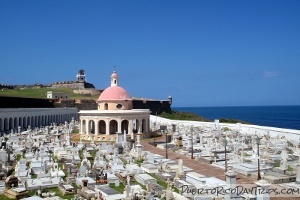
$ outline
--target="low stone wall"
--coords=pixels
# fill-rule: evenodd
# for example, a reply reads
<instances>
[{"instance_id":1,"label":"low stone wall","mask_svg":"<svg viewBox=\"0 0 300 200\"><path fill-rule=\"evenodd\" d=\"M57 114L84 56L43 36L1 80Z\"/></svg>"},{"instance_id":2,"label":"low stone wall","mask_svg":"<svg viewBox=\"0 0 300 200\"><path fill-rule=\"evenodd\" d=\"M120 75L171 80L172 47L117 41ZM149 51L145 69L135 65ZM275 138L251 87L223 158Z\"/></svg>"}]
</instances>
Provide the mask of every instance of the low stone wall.
<instances>
[{"instance_id":1,"label":"low stone wall","mask_svg":"<svg viewBox=\"0 0 300 200\"><path fill-rule=\"evenodd\" d=\"M300 130L288 129L272 127L244 124L237 123L237 124L222 123L218 123L221 129L226 127L234 131L238 131L243 135L253 135L257 134L262 135L268 134L272 137L284 138L290 141L299 141L300 137ZM169 131L172 132L172 125L178 125L182 126L191 127L193 124L195 132L196 131L200 131L197 129L202 128L206 129L204 128L214 127L216 126L215 122L205 122L195 121L175 120L171 120L160 117L157 117L151 114L150 119L150 123L153 123L152 124L156 122L161 125L166 125Z\"/></svg>"},{"instance_id":2,"label":"low stone wall","mask_svg":"<svg viewBox=\"0 0 300 200\"><path fill-rule=\"evenodd\" d=\"M89 99L73 100L75 99L64 99L59 102L54 103L54 106L57 107L75 107L79 110L97 110L97 104L95 100Z\"/></svg>"},{"instance_id":3,"label":"low stone wall","mask_svg":"<svg viewBox=\"0 0 300 200\"><path fill-rule=\"evenodd\" d=\"M73 93L78 94L84 95L88 94L92 96L95 95L100 95L102 91L100 90L92 89L91 87L90 89L86 88L88 89L83 89L73 90Z\"/></svg>"}]
</instances>

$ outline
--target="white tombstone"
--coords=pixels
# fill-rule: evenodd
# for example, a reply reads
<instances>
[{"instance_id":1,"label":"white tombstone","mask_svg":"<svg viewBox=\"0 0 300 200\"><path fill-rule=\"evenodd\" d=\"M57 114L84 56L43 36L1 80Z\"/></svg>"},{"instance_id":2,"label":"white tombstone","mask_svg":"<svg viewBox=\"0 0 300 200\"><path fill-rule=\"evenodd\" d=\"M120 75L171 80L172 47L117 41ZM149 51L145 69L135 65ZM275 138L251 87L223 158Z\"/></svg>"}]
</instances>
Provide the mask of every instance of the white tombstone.
<instances>
[{"instance_id":1,"label":"white tombstone","mask_svg":"<svg viewBox=\"0 0 300 200\"><path fill-rule=\"evenodd\" d=\"M184 160L180 159L178 161L178 173L179 175L183 175L184 171L183 170L183 161Z\"/></svg>"},{"instance_id":2,"label":"white tombstone","mask_svg":"<svg viewBox=\"0 0 300 200\"><path fill-rule=\"evenodd\" d=\"M287 161L288 155L286 151L287 150L282 150L281 155L282 161L281 159L280 168L282 170L287 170L288 166L287 165Z\"/></svg>"},{"instance_id":3,"label":"white tombstone","mask_svg":"<svg viewBox=\"0 0 300 200\"><path fill-rule=\"evenodd\" d=\"M270 198L270 194L267 192L265 191L269 191L270 184L265 180L263 179L255 183L257 185L256 198L258 200L269 200Z\"/></svg>"},{"instance_id":4,"label":"white tombstone","mask_svg":"<svg viewBox=\"0 0 300 200\"><path fill-rule=\"evenodd\" d=\"M119 183L119 179L115 181L115 187L119 187L120 181Z\"/></svg>"},{"instance_id":5,"label":"white tombstone","mask_svg":"<svg viewBox=\"0 0 300 200\"><path fill-rule=\"evenodd\" d=\"M112 145L107 145L107 148L106 149L108 154L114 154L114 150Z\"/></svg>"},{"instance_id":6,"label":"white tombstone","mask_svg":"<svg viewBox=\"0 0 300 200\"><path fill-rule=\"evenodd\" d=\"M148 162L153 163L154 163L154 154L150 152L148 154Z\"/></svg>"},{"instance_id":7,"label":"white tombstone","mask_svg":"<svg viewBox=\"0 0 300 200\"><path fill-rule=\"evenodd\" d=\"M132 141L134 138L134 133L132 131L131 136Z\"/></svg>"},{"instance_id":8,"label":"white tombstone","mask_svg":"<svg viewBox=\"0 0 300 200\"><path fill-rule=\"evenodd\" d=\"M140 144L140 135L137 135L137 144Z\"/></svg>"},{"instance_id":9,"label":"white tombstone","mask_svg":"<svg viewBox=\"0 0 300 200\"><path fill-rule=\"evenodd\" d=\"M165 198L166 196L166 200L170 200L174 198L173 195L172 186L174 185L172 183L168 178L167 183L167 187L165 193L166 191Z\"/></svg>"},{"instance_id":10,"label":"white tombstone","mask_svg":"<svg viewBox=\"0 0 300 200\"><path fill-rule=\"evenodd\" d=\"M297 166L297 170L296 179L296 184L300 184L300 156L299 159Z\"/></svg>"},{"instance_id":11,"label":"white tombstone","mask_svg":"<svg viewBox=\"0 0 300 200\"><path fill-rule=\"evenodd\" d=\"M127 199L130 199L130 193L131 189L130 185L127 184L125 187L125 196L126 194L125 198Z\"/></svg>"},{"instance_id":12,"label":"white tombstone","mask_svg":"<svg viewBox=\"0 0 300 200\"><path fill-rule=\"evenodd\" d=\"M101 149L102 150L107 150L107 143L106 142L102 142Z\"/></svg>"},{"instance_id":13,"label":"white tombstone","mask_svg":"<svg viewBox=\"0 0 300 200\"><path fill-rule=\"evenodd\" d=\"M87 174L85 174L87 169L87 167L83 165L79 168L79 172L78 175L79 177L83 177Z\"/></svg>"},{"instance_id":14,"label":"white tombstone","mask_svg":"<svg viewBox=\"0 0 300 200\"><path fill-rule=\"evenodd\" d=\"M188 144L186 148L188 149L192 147L192 137L189 137L188 140Z\"/></svg>"},{"instance_id":15,"label":"white tombstone","mask_svg":"<svg viewBox=\"0 0 300 200\"><path fill-rule=\"evenodd\" d=\"M200 138L200 145L203 146L203 134L201 133L199 134Z\"/></svg>"},{"instance_id":16,"label":"white tombstone","mask_svg":"<svg viewBox=\"0 0 300 200\"><path fill-rule=\"evenodd\" d=\"M137 144L136 146L137 152L137 158L140 160L142 157L142 145L141 144Z\"/></svg>"},{"instance_id":17,"label":"white tombstone","mask_svg":"<svg viewBox=\"0 0 300 200\"><path fill-rule=\"evenodd\" d=\"M126 135L126 133L127 135L126 130L124 130L123 138L123 142L126 142L127 140Z\"/></svg>"},{"instance_id":18,"label":"white tombstone","mask_svg":"<svg viewBox=\"0 0 300 200\"><path fill-rule=\"evenodd\" d=\"M116 132L117 136L116 141L116 143L120 143L121 145L122 141L122 132Z\"/></svg>"}]
</instances>

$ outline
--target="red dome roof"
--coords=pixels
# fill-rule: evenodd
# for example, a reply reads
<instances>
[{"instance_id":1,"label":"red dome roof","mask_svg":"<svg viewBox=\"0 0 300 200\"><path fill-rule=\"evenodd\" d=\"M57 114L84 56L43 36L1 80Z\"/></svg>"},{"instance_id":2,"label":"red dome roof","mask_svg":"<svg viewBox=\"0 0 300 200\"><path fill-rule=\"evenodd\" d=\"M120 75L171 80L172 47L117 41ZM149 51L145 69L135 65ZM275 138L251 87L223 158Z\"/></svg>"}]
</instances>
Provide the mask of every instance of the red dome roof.
<instances>
[{"instance_id":1,"label":"red dome roof","mask_svg":"<svg viewBox=\"0 0 300 200\"><path fill-rule=\"evenodd\" d=\"M131 97L127 91L121 87L117 86L112 86L110 87L109 87L102 92L98 99L98 101L116 100L131 100Z\"/></svg>"}]
</instances>

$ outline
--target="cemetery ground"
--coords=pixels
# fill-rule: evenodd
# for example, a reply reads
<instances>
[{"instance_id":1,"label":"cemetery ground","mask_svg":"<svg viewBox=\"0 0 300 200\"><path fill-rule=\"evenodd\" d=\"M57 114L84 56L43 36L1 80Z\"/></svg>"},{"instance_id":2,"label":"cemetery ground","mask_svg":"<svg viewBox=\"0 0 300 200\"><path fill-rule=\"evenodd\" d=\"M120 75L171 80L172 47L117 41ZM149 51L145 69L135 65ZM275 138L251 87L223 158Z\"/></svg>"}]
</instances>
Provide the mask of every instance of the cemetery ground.
<instances>
[{"instance_id":1,"label":"cemetery ground","mask_svg":"<svg viewBox=\"0 0 300 200\"><path fill-rule=\"evenodd\" d=\"M178 147L168 149L168 159L175 160L173 161L178 161L178 159L182 159L185 166L189 168L193 169L193 171L206 176L207 177L215 177L221 180L225 180L224 169L217 167L207 163L202 162L196 159L191 159L191 157L186 155L179 154L177 151ZM162 156L166 156L165 149L161 149L157 147L158 146L153 144L161 144L165 143L165 137L160 135L155 136L157 137L151 138L145 138L140 140L140 143L143 147L143 151L148 151L152 153L157 154ZM238 172L236 180L237 180L237 184L252 184L257 181L256 177L252 177L246 176ZM164 188L167 188L167 183L155 174L148 174L156 179L158 184ZM121 193L125 192L124 191L125 185L122 183L120 183L119 187L115 187L113 183L109 186ZM71 139L75 141L79 141L80 135L76 134ZM293 200L300 199L299 197L288 197L287 200ZM139 160L134 162L140 166L143 160ZM174 191L180 194L180 189L173 187ZM272 197L271 199L280 199L278 198ZM136 182L132 184L140 184ZM145 186L140 185L145 189ZM95 143L99 143L96 140ZM272 187L276 187L274 184ZM275 164L275 166L277 165L279 164Z\"/></svg>"},{"instance_id":2,"label":"cemetery ground","mask_svg":"<svg viewBox=\"0 0 300 200\"><path fill-rule=\"evenodd\" d=\"M184 154L180 151L184 149L175 145L168 146L167 150L160 147L167 142L165 136L159 135L155 135L158 137L140 139L139 137L135 138L135 144L140 144L145 154L141 157L137 157L134 153L126 151L127 155L130 154L130 159L124 154L116 152L117 148L113 151L108 151L108 146L106 157L106 164L111 161L115 162L113 158L119 157L122 161L120 165L125 168L126 164L135 164L141 167L141 165L145 164L144 160L153 164L153 154L157 154L156 156L166 157L176 163L184 163L184 167L189 168L194 172L207 177L214 177L224 182L225 180L224 168L218 167L216 160L213 164L203 162L196 157L192 158L188 151ZM88 159L92 165L98 161L95 157L100 157L100 149L105 147L101 146L103 142L112 148L117 143L114 141L99 141L83 140L78 132L79 131L74 131L69 138L66 134L62 134L60 138L61 141L67 141L71 137L71 142L68 146L83 144L84 148L77 151L80 160ZM61 177L67 182L67 177L73 173L68 174L67 164L65 158L59 159L59 155L54 155L52 151L51 156L60 169L64 172L65 176ZM248 184L252 184L257 181L255 175L248 176L237 172L236 181L238 185ZM161 173L156 174L151 172L145 174L155 179L158 185L162 190L166 190L169 186L165 179L161 178ZM56 187L43 189L42 192L47 193L51 192L64 199L72 199L78 194L65 195ZM126 184L126 179L120 179L119 187L114 183L110 183L109 186L118 192L122 194L125 192ZM140 185L144 190L148 190L145 186L137 182L138 178L130 180L130 185ZM29 196L34 196L37 192L37 190L29 190ZM173 191L180 194L181 193L180 188L172 187ZM0 194L0 199L2 200L10 199ZM288 200L300 199L299 197L289 197ZM293 171L293 167L287 166L287 171ZM162 164L157 168L161 171L167 172L166 170L162 170ZM23 156L16 156L16 161L20 160ZM77 189L80 188L73 182L72 186ZM272 183L271 187L277 187L278 185ZM77 168L81 167L81 163L77 163ZM163 161L156 159L156 164ZM62 148L64 147L63 142L59 144ZM249 158L252 154L245 153ZM37 178L36 175L32 174L32 178ZM271 199L279 199L280 198L271 197ZM53 135L53 141L57 138ZM276 164L274 166L278 168L280 166ZM90 148L95 143L94 148ZM152 157L150 161L150 153ZM127 172L130 172L129 167ZM95 149L93 150L87 150L89 149ZM99 151L97 156L97 150ZM135 160L132 159L133 156Z\"/></svg>"}]
</instances>

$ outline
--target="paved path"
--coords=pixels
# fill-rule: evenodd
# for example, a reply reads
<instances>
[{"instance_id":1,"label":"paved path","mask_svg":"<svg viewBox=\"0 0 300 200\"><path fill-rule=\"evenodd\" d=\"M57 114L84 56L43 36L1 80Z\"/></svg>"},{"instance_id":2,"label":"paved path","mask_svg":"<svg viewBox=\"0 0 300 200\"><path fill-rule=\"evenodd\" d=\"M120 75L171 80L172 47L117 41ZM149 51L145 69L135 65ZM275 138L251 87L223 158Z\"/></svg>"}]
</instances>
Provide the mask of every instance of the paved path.
<instances>
[{"instance_id":1,"label":"paved path","mask_svg":"<svg viewBox=\"0 0 300 200\"><path fill-rule=\"evenodd\" d=\"M172 160L176 160L181 159L183 160L183 165L187 167L191 168L196 172L204 175L209 177L213 177L212 176L225 181L225 179L224 170L220 168L214 166L191 158L187 156L169 150L168 153L168 158ZM165 157L166 153L165 154L165 149L161 149L153 146L148 143L152 140L141 140L141 145L142 143L144 151L149 151L153 153L158 154ZM252 179L241 174L237 174L237 183L240 184L253 184L256 180Z\"/></svg>"},{"instance_id":2,"label":"paved path","mask_svg":"<svg viewBox=\"0 0 300 200\"><path fill-rule=\"evenodd\" d=\"M225 180L224 169L219 168L209 164L196 160L184 155L174 152L170 149L168 152L168 158L173 160L175 161L179 159L183 159L183 165L192 169L196 172L200 174L202 174L208 177L215 177L221 180ZM141 144L143 145L143 150L145 151L149 151L153 153L158 154L162 156L165 156L165 149L161 149L153 146L148 143L154 141L150 139L148 140L141 140ZM251 178L239 173L237 175L237 184L252 184L257 181L256 180L256 179ZM287 200L300 200L300 197L284 197L286 198L278 197L279 198L272 197L271 200L278 200L282 199ZM74 135L76 136L72 136L72 140L73 139L77 138L79 141L79 134ZM161 138L156 140L157 142L160 141L165 141L164 138ZM274 186L276 185L272 185L272 189L273 188L275 187L280 189L281 188Z\"/></svg>"},{"instance_id":3,"label":"paved path","mask_svg":"<svg viewBox=\"0 0 300 200\"><path fill-rule=\"evenodd\" d=\"M183 165L192 169L196 172L200 174L202 174L208 177L215 177L221 180L225 180L224 169L219 168L209 164L196 160L184 155L174 152L170 149L168 152L168 158L175 161L179 159L183 159ZM144 151L149 151L153 153L158 154L165 157L166 156L165 149L161 149L153 146L148 143L152 141L153 140L141 140L141 143ZM242 174L238 173L237 176L237 184L254 184L257 180L246 176ZM279 198L272 197L271 199L277 200L281 199L288 200L300 200L300 197L284 197L286 198L278 197ZM161 140L155 140L158 141L164 141L164 139L159 139ZM272 185L273 189L274 185Z\"/></svg>"}]
</instances>

